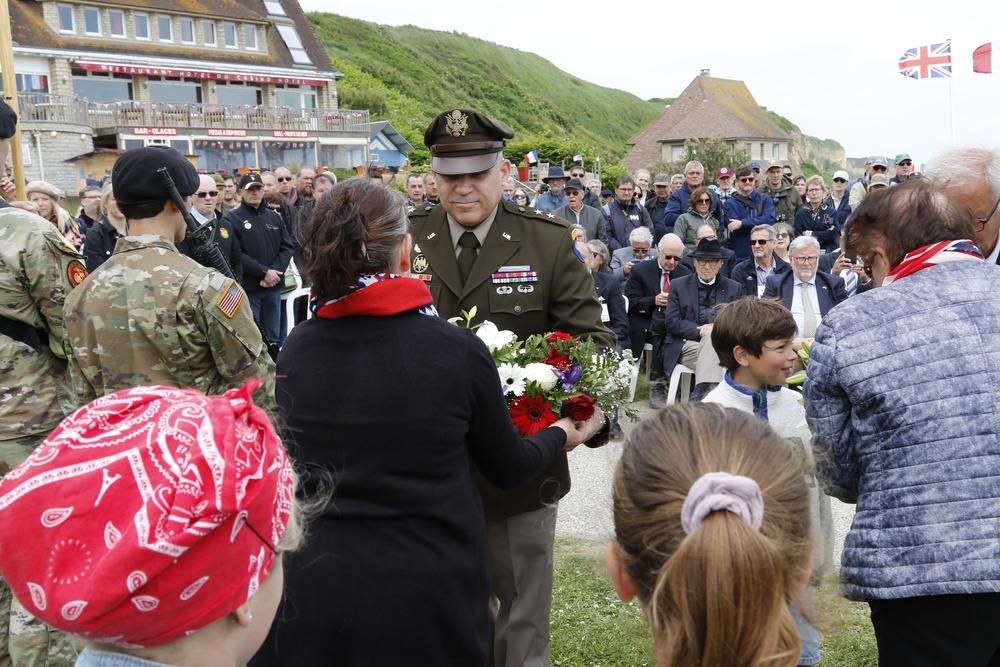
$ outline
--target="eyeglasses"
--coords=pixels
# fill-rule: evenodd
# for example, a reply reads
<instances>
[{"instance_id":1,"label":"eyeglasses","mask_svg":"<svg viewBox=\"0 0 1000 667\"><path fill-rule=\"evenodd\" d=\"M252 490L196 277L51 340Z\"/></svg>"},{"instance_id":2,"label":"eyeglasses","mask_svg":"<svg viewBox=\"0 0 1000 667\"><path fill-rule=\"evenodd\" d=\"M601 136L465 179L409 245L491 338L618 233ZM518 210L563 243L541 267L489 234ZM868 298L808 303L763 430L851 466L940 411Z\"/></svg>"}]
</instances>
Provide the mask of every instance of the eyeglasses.
<instances>
[{"instance_id":1,"label":"eyeglasses","mask_svg":"<svg viewBox=\"0 0 1000 667\"><path fill-rule=\"evenodd\" d=\"M279 182L288 182L293 180L294 179L290 176L288 177L278 177L275 179Z\"/></svg>"},{"instance_id":2,"label":"eyeglasses","mask_svg":"<svg viewBox=\"0 0 1000 667\"><path fill-rule=\"evenodd\" d=\"M905 160L897 164L904 166L912 166L912 161L908 160Z\"/></svg>"},{"instance_id":3,"label":"eyeglasses","mask_svg":"<svg viewBox=\"0 0 1000 667\"><path fill-rule=\"evenodd\" d=\"M738 180L743 183L751 183L755 182L756 179L753 177L742 177L738 179Z\"/></svg>"},{"instance_id":4,"label":"eyeglasses","mask_svg":"<svg viewBox=\"0 0 1000 667\"><path fill-rule=\"evenodd\" d=\"M721 259L714 259L693 258L694 262L705 265L712 265L721 264L723 260Z\"/></svg>"},{"instance_id":5,"label":"eyeglasses","mask_svg":"<svg viewBox=\"0 0 1000 667\"><path fill-rule=\"evenodd\" d=\"M807 188L806 190L807 192L818 193L822 193L824 189L818 188Z\"/></svg>"},{"instance_id":6,"label":"eyeglasses","mask_svg":"<svg viewBox=\"0 0 1000 667\"><path fill-rule=\"evenodd\" d=\"M712 200L708 198L699 198L696 202L696 203L701 204L707 204L711 203Z\"/></svg>"},{"instance_id":7,"label":"eyeglasses","mask_svg":"<svg viewBox=\"0 0 1000 667\"><path fill-rule=\"evenodd\" d=\"M884 172L888 171L886 166L876 165L872 165L872 170L876 172Z\"/></svg>"},{"instance_id":8,"label":"eyeglasses","mask_svg":"<svg viewBox=\"0 0 1000 667\"><path fill-rule=\"evenodd\" d=\"M91 195L87 195L81 198L84 199L100 199L100 195L98 194L95 194Z\"/></svg>"},{"instance_id":9,"label":"eyeglasses","mask_svg":"<svg viewBox=\"0 0 1000 667\"><path fill-rule=\"evenodd\" d=\"M585 174L581 173L577 174L578 173L571 173L571 177L581 179L585 177Z\"/></svg>"},{"instance_id":10,"label":"eyeglasses","mask_svg":"<svg viewBox=\"0 0 1000 667\"><path fill-rule=\"evenodd\" d=\"M671 261L678 262L683 258L679 256L667 255L661 255L661 258L665 260L666 261Z\"/></svg>"},{"instance_id":11,"label":"eyeglasses","mask_svg":"<svg viewBox=\"0 0 1000 667\"><path fill-rule=\"evenodd\" d=\"M989 214L983 218L976 218L976 220L984 226L986 225L996 212L1000 204L1000 199L999 197L994 206L991 210Z\"/></svg>"},{"instance_id":12,"label":"eyeglasses","mask_svg":"<svg viewBox=\"0 0 1000 667\"><path fill-rule=\"evenodd\" d=\"M618 191L623 193L628 192L632 192L634 188L630 187L621 187L617 188Z\"/></svg>"},{"instance_id":13,"label":"eyeglasses","mask_svg":"<svg viewBox=\"0 0 1000 667\"><path fill-rule=\"evenodd\" d=\"M638 247L632 246L632 250L633 254L646 254L650 252L650 248L648 247L642 248L644 247Z\"/></svg>"},{"instance_id":14,"label":"eyeglasses","mask_svg":"<svg viewBox=\"0 0 1000 667\"><path fill-rule=\"evenodd\" d=\"M798 263L803 264L813 263L818 261L818 256L793 256L792 260Z\"/></svg>"},{"instance_id":15,"label":"eyeglasses","mask_svg":"<svg viewBox=\"0 0 1000 667\"><path fill-rule=\"evenodd\" d=\"M846 183L847 181L846 179L840 178L835 178L834 177L833 182L838 183Z\"/></svg>"},{"instance_id":16,"label":"eyeglasses","mask_svg":"<svg viewBox=\"0 0 1000 667\"><path fill-rule=\"evenodd\" d=\"M777 236L777 238L789 238L790 234L788 233L778 233Z\"/></svg>"},{"instance_id":17,"label":"eyeglasses","mask_svg":"<svg viewBox=\"0 0 1000 667\"><path fill-rule=\"evenodd\" d=\"M208 192L198 192L194 195L199 198L214 197L218 196L219 192L217 191L212 191Z\"/></svg>"},{"instance_id":18,"label":"eyeglasses","mask_svg":"<svg viewBox=\"0 0 1000 667\"><path fill-rule=\"evenodd\" d=\"M521 200L526 200L527 198L525 195L521 194L516 194L514 197L514 199Z\"/></svg>"},{"instance_id":19,"label":"eyeglasses","mask_svg":"<svg viewBox=\"0 0 1000 667\"><path fill-rule=\"evenodd\" d=\"M756 245L760 245L762 246L772 241L769 239L751 239L750 241L750 245L752 246Z\"/></svg>"},{"instance_id":20,"label":"eyeglasses","mask_svg":"<svg viewBox=\"0 0 1000 667\"><path fill-rule=\"evenodd\" d=\"M591 254L592 257L599 257L603 258L604 257L603 253L592 251Z\"/></svg>"}]
</instances>

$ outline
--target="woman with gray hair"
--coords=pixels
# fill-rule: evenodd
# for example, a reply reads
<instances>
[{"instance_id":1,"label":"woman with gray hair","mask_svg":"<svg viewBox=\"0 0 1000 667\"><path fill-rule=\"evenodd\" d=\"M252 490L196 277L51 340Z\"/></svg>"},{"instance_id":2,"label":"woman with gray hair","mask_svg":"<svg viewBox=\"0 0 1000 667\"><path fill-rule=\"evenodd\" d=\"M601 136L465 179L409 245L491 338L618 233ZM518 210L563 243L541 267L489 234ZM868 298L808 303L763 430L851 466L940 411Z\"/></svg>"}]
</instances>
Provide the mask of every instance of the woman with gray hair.
<instances>
[{"instance_id":1,"label":"woman with gray hair","mask_svg":"<svg viewBox=\"0 0 1000 667\"><path fill-rule=\"evenodd\" d=\"M784 222L780 222L773 225L776 232L775 245L774 251L784 262L789 262L789 246L791 242L796 236L793 226Z\"/></svg>"},{"instance_id":2,"label":"woman with gray hair","mask_svg":"<svg viewBox=\"0 0 1000 667\"><path fill-rule=\"evenodd\" d=\"M805 390L805 409L812 432L818 471L828 493L858 507L842 553L841 584L846 597L869 602L881 665L985 667L1000 664L1000 510L1000 422L995 417L1000 400L1000 316L1000 268L984 259L974 241L977 226L967 210L934 185L920 180L870 192L846 223L845 251L861 260L877 288L843 302L823 319L812 348Z\"/></svg>"}]
</instances>

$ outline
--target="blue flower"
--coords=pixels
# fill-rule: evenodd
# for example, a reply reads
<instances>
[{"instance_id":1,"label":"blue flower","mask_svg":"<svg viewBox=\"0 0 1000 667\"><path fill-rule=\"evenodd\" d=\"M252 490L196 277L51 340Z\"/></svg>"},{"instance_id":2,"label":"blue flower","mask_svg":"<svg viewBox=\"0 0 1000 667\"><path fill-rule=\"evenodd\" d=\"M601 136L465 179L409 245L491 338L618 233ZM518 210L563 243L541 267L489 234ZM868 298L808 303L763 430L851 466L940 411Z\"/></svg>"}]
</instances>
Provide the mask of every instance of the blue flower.
<instances>
[{"instance_id":1,"label":"blue flower","mask_svg":"<svg viewBox=\"0 0 1000 667\"><path fill-rule=\"evenodd\" d=\"M562 381L562 387L563 391L570 391L572 387L581 377L583 373L582 365L578 364L574 364L572 368L566 371L556 370L556 373Z\"/></svg>"}]
</instances>

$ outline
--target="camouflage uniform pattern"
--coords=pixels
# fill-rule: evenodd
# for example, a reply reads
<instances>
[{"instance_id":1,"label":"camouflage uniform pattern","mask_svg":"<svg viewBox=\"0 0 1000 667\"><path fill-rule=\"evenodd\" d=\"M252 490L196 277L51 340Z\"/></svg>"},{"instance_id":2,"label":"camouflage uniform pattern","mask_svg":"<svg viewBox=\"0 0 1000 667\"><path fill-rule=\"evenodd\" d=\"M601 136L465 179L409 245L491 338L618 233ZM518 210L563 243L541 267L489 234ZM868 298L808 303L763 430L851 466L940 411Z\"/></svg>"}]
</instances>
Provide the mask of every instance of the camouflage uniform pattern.
<instances>
[{"instance_id":1,"label":"camouflage uniform pattern","mask_svg":"<svg viewBox=\"0 0 1000 667\"><path fill-rule=\"evenodd\" d=\"M83 257L66 242L51 223L37 216L15 208L1 208L0 213L0 315L48 333L48 345L37 351L28 344L0 334L0 477L23 462L72 406L63 348L65 335L61 311L67 295L86 274ZM75 663L77 650L71 639L61 632L50 628L28 613L14 598L6 582L0 581L0 665L67 667Z\"/></svg>"},{"instance_id":2,"label":"camouflage uniform pattern","mask_svg":"<svg viewBox=\"0 0 1000 667\"><path fill-rule=\"evenodd\" d=\"M156 234L119 238L113 255L67 298L63 313L67 332L66 351L77 405L83 405L94 398L126 388L155 384L196 389L214 396L254 378L260 379L266 394L262 406L275 410L273 385L275 368L253 319L247 297L237 283L235 292L229 292L235 281L180 254L171 243ZM239 297L238 305L233 310L233 296ZM231 294L228 306L224 296Z\"/></svg>"}]
</instances>

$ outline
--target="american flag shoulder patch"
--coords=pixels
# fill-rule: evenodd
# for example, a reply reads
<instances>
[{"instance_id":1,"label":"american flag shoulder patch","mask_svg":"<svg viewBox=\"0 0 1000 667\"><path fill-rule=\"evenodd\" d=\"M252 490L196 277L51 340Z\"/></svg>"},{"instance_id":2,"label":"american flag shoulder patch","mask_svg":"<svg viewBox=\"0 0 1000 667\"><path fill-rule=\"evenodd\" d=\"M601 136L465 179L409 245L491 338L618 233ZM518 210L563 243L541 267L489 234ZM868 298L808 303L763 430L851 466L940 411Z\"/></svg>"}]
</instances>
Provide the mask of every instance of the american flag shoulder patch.
<instances>
[{"instance_id":1,"label":"american flag shoulder patch","mask_svg":"<svg viewBox=\"0 0 1000 667\"><path fill-rule=\"evenodd\" d=\"M245 294L236 281L231 281L229 286L218 301L216 305L227 317L232 318L242 302Z\"/></svg>"}]
</instances>

